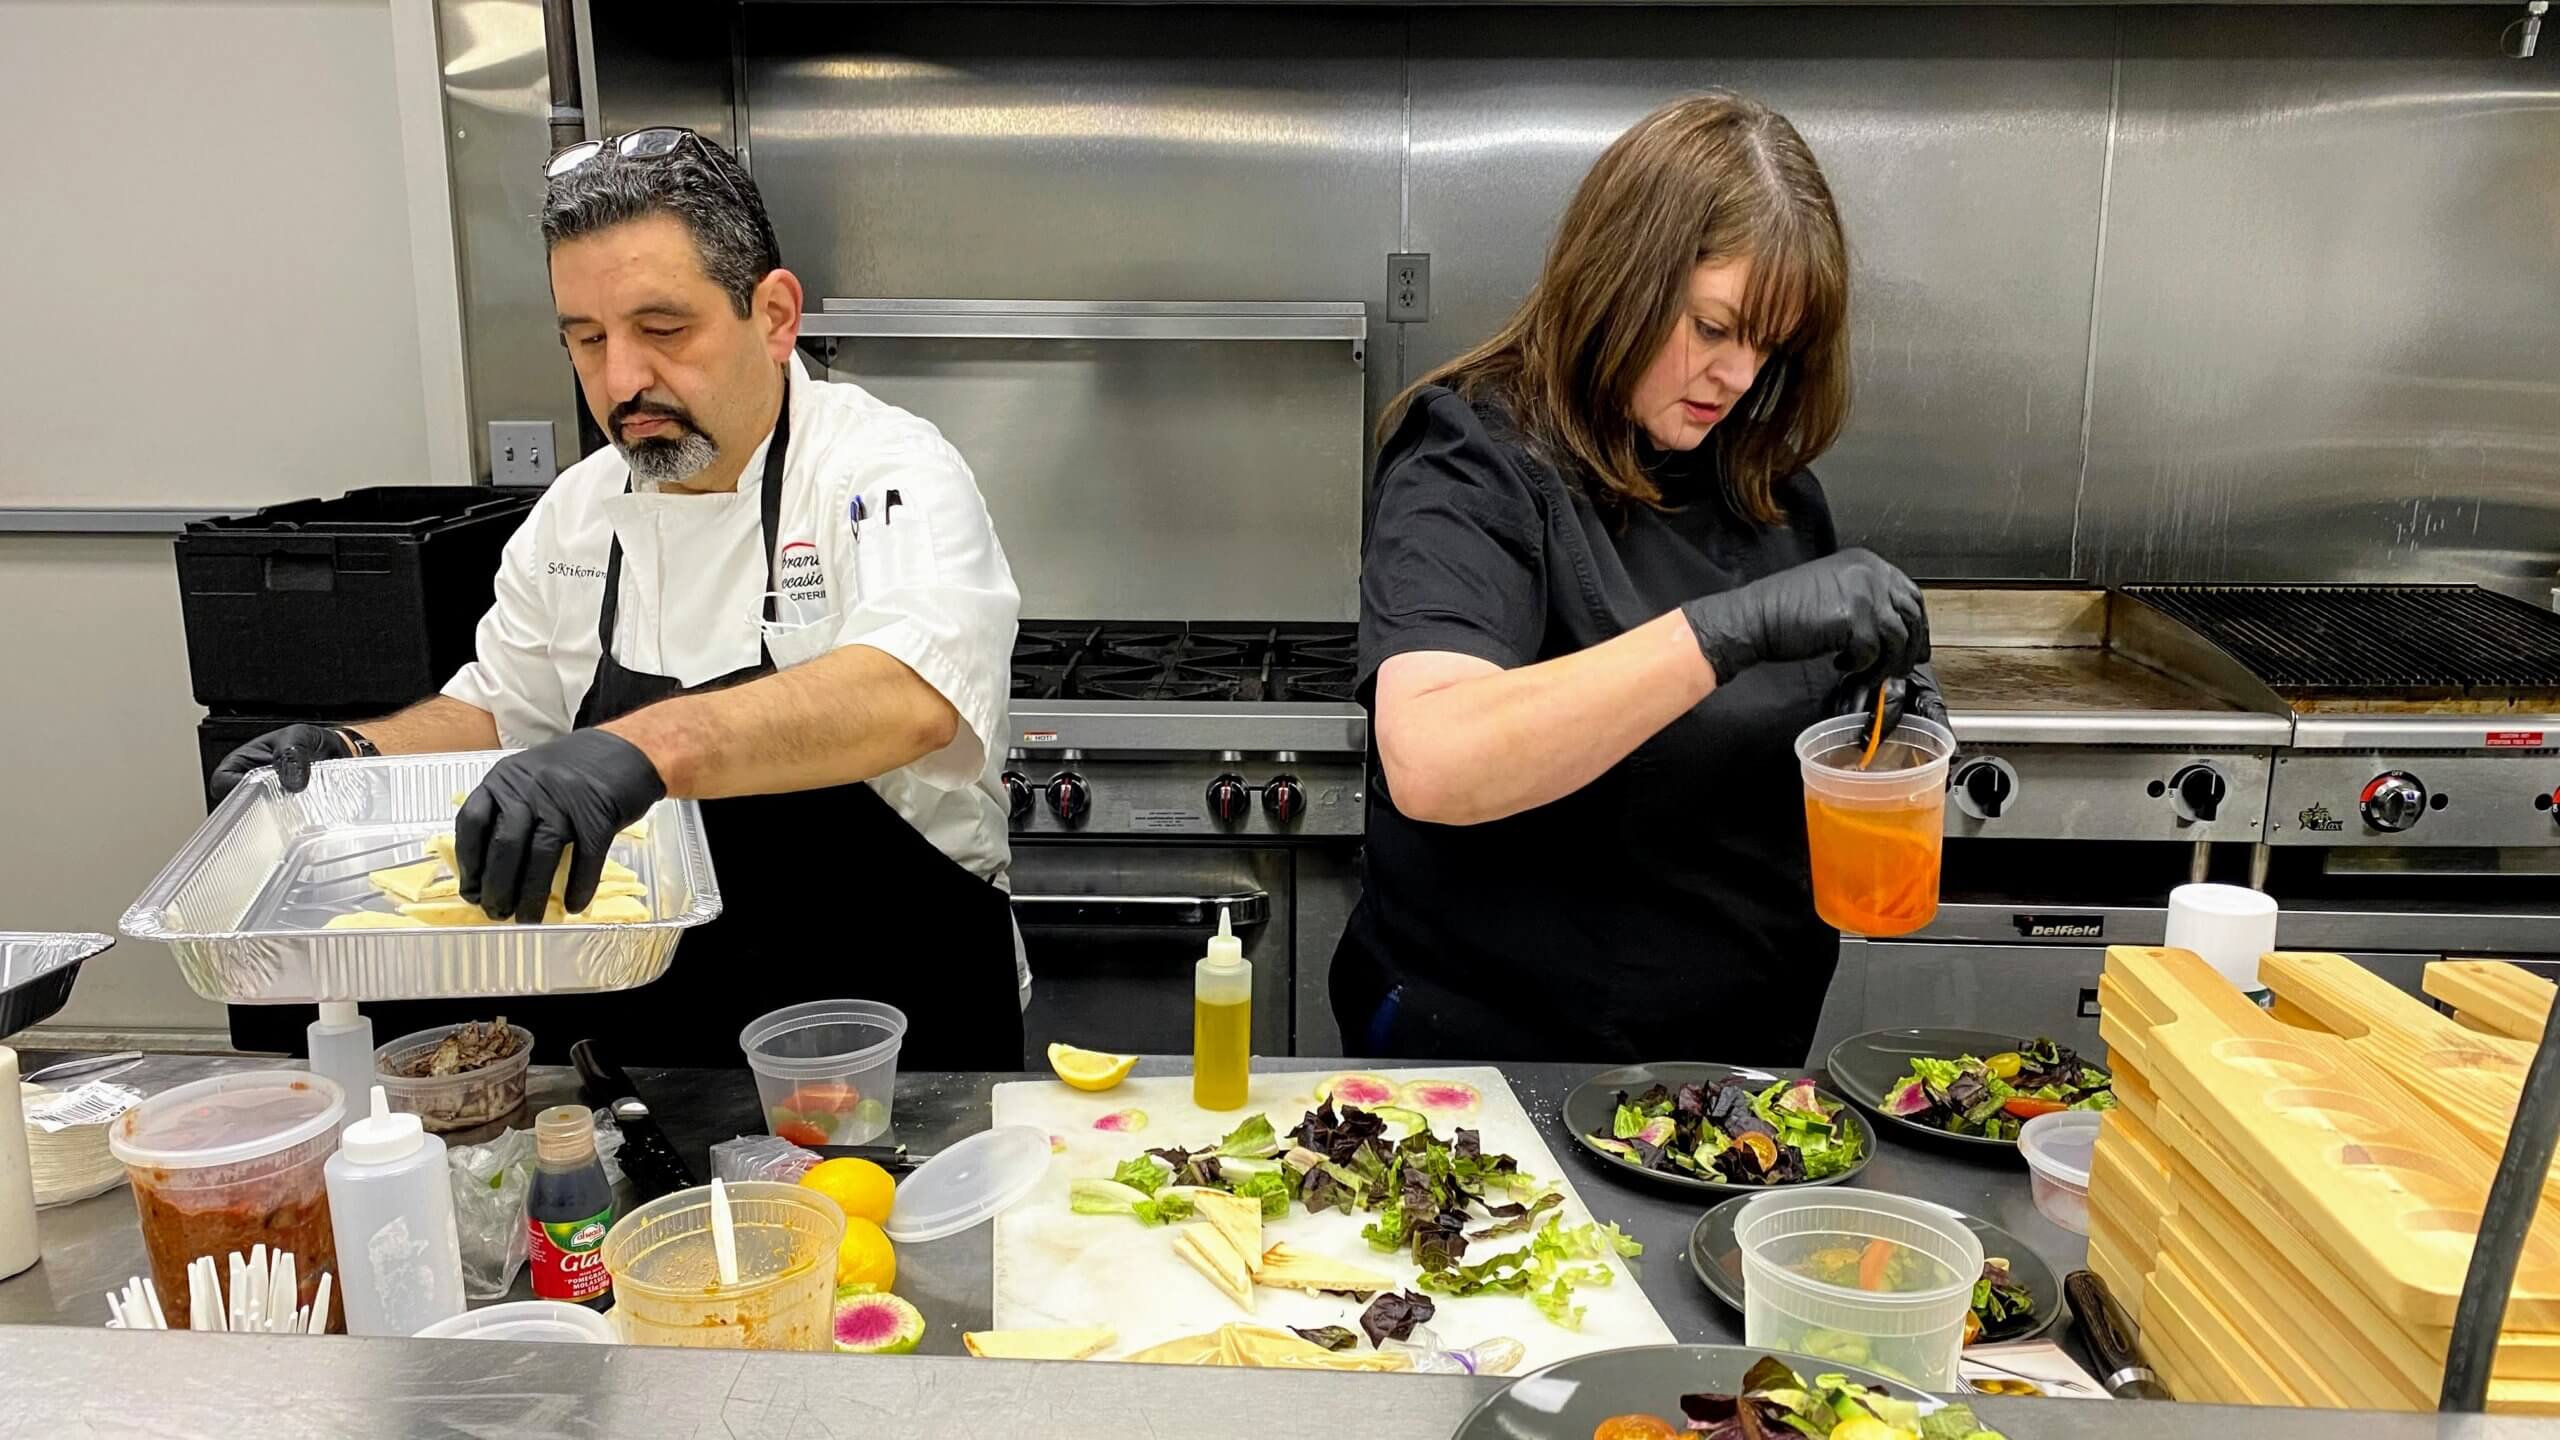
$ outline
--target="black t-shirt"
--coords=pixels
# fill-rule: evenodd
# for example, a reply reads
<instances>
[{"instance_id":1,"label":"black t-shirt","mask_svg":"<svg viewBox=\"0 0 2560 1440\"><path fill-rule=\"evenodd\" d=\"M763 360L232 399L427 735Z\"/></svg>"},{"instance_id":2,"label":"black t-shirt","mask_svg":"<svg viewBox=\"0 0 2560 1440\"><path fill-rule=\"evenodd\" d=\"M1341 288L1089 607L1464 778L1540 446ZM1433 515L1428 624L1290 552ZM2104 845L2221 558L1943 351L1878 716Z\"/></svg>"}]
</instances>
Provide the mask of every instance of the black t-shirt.
<instances>
[{"instance_id":1,"label":"black t-shirt","mask_svg":"<svg viewBox=\"0 0 2560 1440\"><path fill-rule=\"evenodd\" d=\"M1684 1057L1789 1064L1802 1062L1836 961L1837 936L1812 910L1795 735L1820 718L1837 670L1822 661L1749 668L1580 791L1531 810L1471 827L1417 822L1400 813L1372 750L1364 894L1336 960L1333 995L1350 1054L1619 1061ZM1377 667L1396 653L1455 650L1512 669L1612 639L1693 597L1737 587L1837 549L1828 505L1809 471L1789 476L1775 489L1785 520L1763 527L1734 510L1704 453L1651 456L1670 510L1629 503L1604 513L1522 444L1500 411L1437 387L1423 390L1382 452L1362 575L1361 694L1374 713Z\"/></svg>"}]
</instances>

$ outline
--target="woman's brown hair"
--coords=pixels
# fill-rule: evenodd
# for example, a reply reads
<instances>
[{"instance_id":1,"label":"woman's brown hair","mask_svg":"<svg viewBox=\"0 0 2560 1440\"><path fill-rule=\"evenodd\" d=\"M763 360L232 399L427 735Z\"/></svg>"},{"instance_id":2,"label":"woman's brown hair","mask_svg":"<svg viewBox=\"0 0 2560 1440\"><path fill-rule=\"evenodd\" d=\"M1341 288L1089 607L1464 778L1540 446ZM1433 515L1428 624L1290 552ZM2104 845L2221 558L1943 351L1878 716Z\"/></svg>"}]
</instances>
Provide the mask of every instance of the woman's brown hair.
<instances>
[{"instance_id":1,"label":"woman's brown hair","mask_svg":"<svg viewBox=\"0 0 2560 1440\"><path fill-rule=\"evenodd\" d=\"M1638 379L1685 316L1692 273L1700 263L1749 257L1752 267L1737 332L1767 357L1748 395L1705 440L1737 511L1764 525L1782 520L1772 486L1826 451L1843 428L1849 404L1846 248L1834 200L1811 150L1783 115L1750 98L1717 90L1669 104L1641 120L1612 143L1578 185L1533 288L1510 320L1483 345L1427 373L1387 407L1380 439L1398 423L1418 388L1436 383L1507 407L1524 437L1565 473L1584 472L1606 491L1592 498L1660 506L1664 499L1642 460L1631 405Z\"/></svg>"}]
</instances>

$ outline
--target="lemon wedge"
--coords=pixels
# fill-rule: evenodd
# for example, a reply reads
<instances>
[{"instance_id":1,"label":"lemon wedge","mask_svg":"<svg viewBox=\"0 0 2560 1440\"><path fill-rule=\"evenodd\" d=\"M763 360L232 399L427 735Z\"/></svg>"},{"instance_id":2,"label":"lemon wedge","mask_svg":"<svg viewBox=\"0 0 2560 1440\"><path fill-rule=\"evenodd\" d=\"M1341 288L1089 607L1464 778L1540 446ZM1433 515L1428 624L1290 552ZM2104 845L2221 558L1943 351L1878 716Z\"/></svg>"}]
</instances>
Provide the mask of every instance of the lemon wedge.
<instances>
[{"instance_id":1,"label":"lemon wedge","mask_svg":"<svg viewBox=\"0 0 2560 1440\"><path fill-rule=\"evenodd\" d=\"M1047 1048L1047 1056L1054 1073L1068 1086L1085 1091L1104 1091L1115 1087L1130 1074L1137 1060L1134 1055L1115 1055L1085 1050L1062 1043L1052 1043Z\"/></svg>"}]
</instances>

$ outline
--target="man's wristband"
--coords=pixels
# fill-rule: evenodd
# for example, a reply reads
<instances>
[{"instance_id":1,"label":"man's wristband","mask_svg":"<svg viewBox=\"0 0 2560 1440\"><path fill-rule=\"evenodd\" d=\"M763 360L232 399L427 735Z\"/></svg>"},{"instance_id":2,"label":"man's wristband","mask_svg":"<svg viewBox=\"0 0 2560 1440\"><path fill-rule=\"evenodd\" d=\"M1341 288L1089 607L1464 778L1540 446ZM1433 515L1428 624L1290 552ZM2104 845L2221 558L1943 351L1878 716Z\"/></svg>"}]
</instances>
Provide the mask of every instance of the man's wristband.
<instances>
[{"instance_id":1,"label":"man's wristband","mask_svg":"<svg viewBox=\"0 0 2560 1440\"><path fill-rule=\"evenodd\" d=\"M382 753L377 745L359 731L349 727L333 727L335 732L345 741L353 757L379 757Z\"/></svg>"}]
</instances>

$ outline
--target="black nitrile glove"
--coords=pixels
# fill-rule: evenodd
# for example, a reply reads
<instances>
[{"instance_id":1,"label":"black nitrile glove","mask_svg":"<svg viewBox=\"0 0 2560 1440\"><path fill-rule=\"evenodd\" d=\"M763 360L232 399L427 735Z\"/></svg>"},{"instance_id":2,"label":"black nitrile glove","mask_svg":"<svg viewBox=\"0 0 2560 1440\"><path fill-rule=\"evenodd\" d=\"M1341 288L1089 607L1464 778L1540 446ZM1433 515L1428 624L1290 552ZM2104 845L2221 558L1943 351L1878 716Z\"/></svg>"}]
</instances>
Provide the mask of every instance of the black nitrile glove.
<instances>
[{"instance_id":1,"label":"black nitrile glove","mask_svg":"<svg viewBox=\"0 0 2560 1440\"><path fill-rule=\"evenodd\" d=\"M499 760L465 802L456 821L456 861L460 894L494 918L541 923L564 850L574 858L562 893L565 910L582 912L592 900L616 832L643 816L667 792L664 782L644 752L619 736L600 729L583 729Z\"/></svg>"},{"instance_id":2,"label":"black nitrile glove","mask_svg":"<svg viewBox=\"0 0 2560 1440\"><path fill-rule=\"evenodd\" d=\"M217 766L209 783L210 798L217 804L229 795L253 770L270 766L276 769L281 786L287 793L298 793L307 786L311 764L316 760L346 758L356 753L341 728L314 724L294 724L266 733L235 749Z\"/></svg>"},{"instance_id":3,"label":"black nitrile glove","mask_svg":"<svg viewBox=\"0 0 2560 1440\"><path fill-rule=\"evenodd\" d=\"M1950 726L1949 715L1930 668L1921 665L1904 676L1883 676L1886 712L1883 732L1889 735L1905 714L1917 715L1942 726ZM1846 679L1831 697L1831 712L1836 715L1872 716L1875 712L1878 675L1871 673Z\"/></svg>"},{"instance_id":4,"label":"black nitrile glove","mask_svg":"<svg viewBox=\"0 0 2560 1440\"><path fill-rule=\"evenodd\" d=\"M1774 574L1739 588L1691 600L1681 607L1720 683L1761 661L1802 661L1830 655L1843 673L1901 675L1929 658L1927 619L1919 586L1901 571L1865 549L1850 549Z\"/></svg>"}]
</instances>

